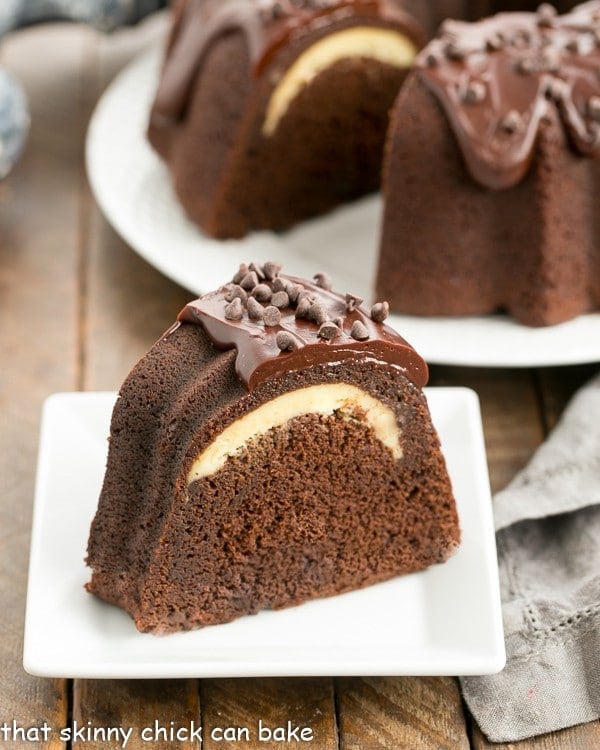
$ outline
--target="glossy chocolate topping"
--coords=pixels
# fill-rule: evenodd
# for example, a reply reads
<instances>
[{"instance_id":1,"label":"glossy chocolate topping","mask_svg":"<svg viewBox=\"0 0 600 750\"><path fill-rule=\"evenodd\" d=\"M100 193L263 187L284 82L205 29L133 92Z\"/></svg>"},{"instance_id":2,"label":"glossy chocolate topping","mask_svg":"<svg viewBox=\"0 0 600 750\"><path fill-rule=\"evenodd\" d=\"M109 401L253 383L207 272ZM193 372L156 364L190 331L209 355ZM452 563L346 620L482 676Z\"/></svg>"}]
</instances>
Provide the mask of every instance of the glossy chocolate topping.
<instances>
[{"instance_id":1,"label":"glossy chocolate topping","mask_svg":"<svg viewBox=\"0 0 600 750\"><path fill-rule=\"evenodd\" d=\"M358 16L371 23L393 23L414 39L419 46L423 39L421 28L410 15L402 10L398 0L187 0L178 31L173 38L171 48L167 57L151 114L151 126L156 127L166 126L180 120L204 54L213 40L227 31L242 30L246 37L254 75L258 76L268 65L277 51L290 39L353 16Z\"/></svg>"},{"instance_id":2,"label":"glossy chocolate topping","mask_svg":"<svg viewBox=\"0 0 600 750\"><path fill-rule=\"evenodd\" d=\"M369 313L356 297L347 294L345 298L331 291L329 281L324 275L316 274L316 285L293 277L280 276L274 263L263 266L242 266L233 282L188 304L178 316L178 321L202 325L217 348L237 350L236 373L249 390L270 379L294 370L304 369L315 365L357 361L371 361L395 367L419 387L425 385L429 374L426 363L404 339L382 322L387 314L387 304L378 302Z\"/></svg>"},{"instance_id":3,"label":"glossy chocolate topping","mask_svg":"<svg viewBox=\"0 0 600 750\"><path fill-rule=\"evenodd\" d=\"M422 51L416 61L420 76L441 102L461 148L468 169L476 181L487 187L501 189L513 186L525 176L532 160L539 126L551 108L557 108L573 148L584 156L600 156L600 1L594 0L576 8L569 14L558 16L552 6L544 4L534 13L500 14L477 23L445 22L439 36Z\"/></svg>"}]
</instances>

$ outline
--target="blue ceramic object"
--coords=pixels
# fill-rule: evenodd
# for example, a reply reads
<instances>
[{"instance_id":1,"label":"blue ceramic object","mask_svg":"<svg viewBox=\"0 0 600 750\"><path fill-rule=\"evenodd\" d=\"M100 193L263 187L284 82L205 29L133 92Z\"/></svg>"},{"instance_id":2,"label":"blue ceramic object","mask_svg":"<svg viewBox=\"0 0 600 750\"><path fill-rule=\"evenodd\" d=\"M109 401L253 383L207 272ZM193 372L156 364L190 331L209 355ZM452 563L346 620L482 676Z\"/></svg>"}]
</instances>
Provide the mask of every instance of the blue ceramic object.
<instances>
[{"instance_id":1,"label":"blue ceramic object","mask_svg":"<svg viewBox=\"0 0 600 750\"><path fill-rule=\"evenodd\" d=\"M148 14L157 10L167 4L167 0L0 0L0 37L8 32L27 25L56 20L68 20L88 24L102 31L111 31L121 26L135 23ZM18 82L6 72L0 69L0 179L6 176L18 158L26 138L29 122L26 98Z\"/></svg>"}]
</instances>

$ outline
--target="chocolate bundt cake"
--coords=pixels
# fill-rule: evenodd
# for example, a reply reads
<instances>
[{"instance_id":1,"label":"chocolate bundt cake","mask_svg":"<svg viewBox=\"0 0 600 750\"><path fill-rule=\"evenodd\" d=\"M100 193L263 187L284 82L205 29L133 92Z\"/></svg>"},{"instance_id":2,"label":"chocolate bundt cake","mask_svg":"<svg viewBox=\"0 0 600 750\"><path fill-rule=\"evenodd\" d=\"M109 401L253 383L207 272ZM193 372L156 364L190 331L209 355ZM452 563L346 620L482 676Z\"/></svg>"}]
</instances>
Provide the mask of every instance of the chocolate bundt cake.
<instances>
[{"instance_id":1,"label":"chocolate bundt cake","mask_svg":"<svg viewBox=\"0 0 600 750\"><path fill-rule=\"evenodd\" d=\"M177 321L132 370L121 389L113 413L106 475L89 539L87 561L93 572L88 590L129 612L139 630L162 633L220 623L267 608L276 609L362 587L445 561L458 546L460 533L450 482L423 392L428 367L411 346L384 324L387 304L377 304L369 312L354 295L334 295L325 276L316 275L316 284L280 275L276 263L243 267L231 283L186 305Z\"/></svg>"},{"instance_id":2,"label":"chocolate bundt cake","mask_svg":"<svg viewBox=\"0 0 600 750\"><path fill-rule=\"evenodd\" d=\"M189 217L212 237L240 237L254 229L281 229L379 188L381 160L390 110L407 69L425 39L423 28L436 24L428 0L407 3L396 0L183 0L176 8L171 36L149 123L149 141L167 163L176 194Z\"/></svg>"},{"instance_id":3,"label":"chocolate bundt cake","mask_svg":"<svg viewBox=\"0 0 600 750\"><path fill-rule=\"evenodd\" d=\"M377 289L397 312L419 315L470 315L505 310L523 324L537 326L555 324L600 307L600 222L598 208L600 183L600 2L593 0L559 17L550 5L542 5L536 13L501 14L474 24L447 21L438 37L421 52L395 106L390 127L384 178L384 211Z\"/></svg>"}]
</instances>

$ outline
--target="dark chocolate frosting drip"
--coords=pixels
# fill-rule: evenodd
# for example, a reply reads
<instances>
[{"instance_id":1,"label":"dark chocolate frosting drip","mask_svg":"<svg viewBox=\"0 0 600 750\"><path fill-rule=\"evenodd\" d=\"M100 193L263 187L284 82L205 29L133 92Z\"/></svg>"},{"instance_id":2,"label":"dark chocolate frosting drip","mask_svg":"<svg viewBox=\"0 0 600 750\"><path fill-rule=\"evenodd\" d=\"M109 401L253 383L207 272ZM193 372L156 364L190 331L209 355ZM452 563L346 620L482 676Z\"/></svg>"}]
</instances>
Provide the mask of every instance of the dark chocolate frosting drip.
<instances>
[{"instance_id":1,"label":"dark chocolate frosting drip","mask_svg":"<svg viewBox=\"0 0 600 750\"><path fill-rule=\"evenodd\" d=\"M445 22L439 36L422 51L415 62L421 78L441 102L461 148L468 169L476 181L487 187L501 189L513 186L525 176L532 161L539 125L552 107L557 108L573 148L584 156L600 155L600 1L594 0L576 8L569 14L558 16L552 6L544 4L534 13L505 13L475 23Z\"/></svg>"},{"instance_id":2,"label":"dark chocolate frosting drip","mask_svg":"<svg viewBox=\"0 0 600 750\"><path fill-rule=\"evenodd\" d=\"M183 114L195 77L206 51L214 39L227 31L242 30L246 37L254 75L258 76L268 64L277 50L291 37L317 28L323 24L356 15L396 23L418 43L422 41L422 31L412 16L402 10L398 0L188 0L182 16L180 27L174 38L164 67L151 114L151 125L156 128L178 122Z\"/></svg>"},{"instance_id":3,"label":"dark chocolate frosting drip","mask_svg":"<svg viewBox=\"0 0 600 750\"><path fill-rule=\"evenodd\" d=\"M323 274L317 274L315 284L292 277L280 276L276 264L268 263L263 266L242 266L233 282L188 304L178 316L178 321L202 325L217 348L238 350L235 365L238 376L250 391L264 382L287 373L316 365L370 361L398 368L406 377L421 388L427 382L428 372L426 363L407 342L392 329L383 324L388 308L386 303L378 303L369 311L361 304L362 300L352 295L341 296L331 291L329 281Z\"/></svg>"}]
</instances>

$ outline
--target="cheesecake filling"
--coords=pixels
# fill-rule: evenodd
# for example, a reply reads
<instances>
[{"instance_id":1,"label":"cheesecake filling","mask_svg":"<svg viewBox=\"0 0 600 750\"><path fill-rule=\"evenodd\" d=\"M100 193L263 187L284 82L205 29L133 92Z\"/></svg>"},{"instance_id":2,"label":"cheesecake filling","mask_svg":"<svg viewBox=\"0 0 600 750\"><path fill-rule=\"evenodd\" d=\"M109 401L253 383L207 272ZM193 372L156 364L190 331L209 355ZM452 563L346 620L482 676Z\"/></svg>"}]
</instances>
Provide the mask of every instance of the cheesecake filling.
<instances>
[{"instance_id":1,"label":"cheesecake filling","mask_svg":"<svg viewBox=\"0 0 600 750\"><path fill-rule=\"evenodd\" d=\"M364 26L340 31L332 34L316 42L300 55L275 87L269 101L262 130L264 136L272 136L293 100L305 86L309 85L318 74L342 59L355 58L369 58L399 68L410 67L418 49L406 35L394 30Z\"/></svg>"},{"instance_id":2,"label":"cheesecake filling","mask_svg":"<svg viewBox=\"0 0 600 750\"><path fill-rule=\"evenodd\" d=\"M199 479L211 476L224 466L228 458L234 456L252 440L265 434L271 429L283 426L292 419L309 414L331 416L336 415L348 419L359 420L373 430L376 437L386 449L390 450L395 460L401 459L403 453L400 441L400 432L393 410L365 391L353 385L341 383L325 383L291 391L275 398L241 417L223 430L195 459L188 474L188 485Z\"/></svg>"}]
</instances>

